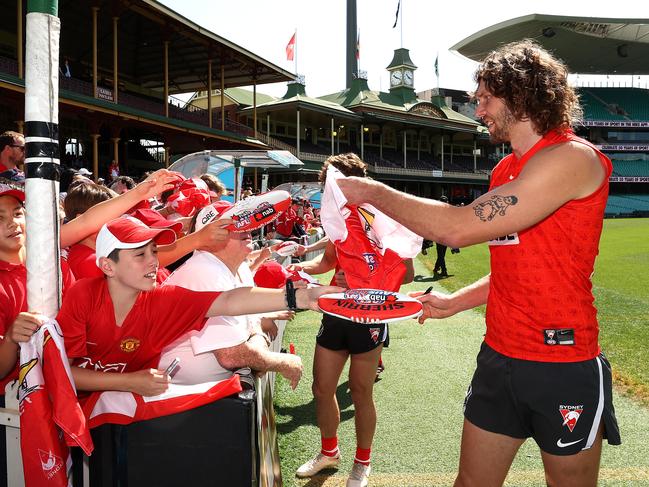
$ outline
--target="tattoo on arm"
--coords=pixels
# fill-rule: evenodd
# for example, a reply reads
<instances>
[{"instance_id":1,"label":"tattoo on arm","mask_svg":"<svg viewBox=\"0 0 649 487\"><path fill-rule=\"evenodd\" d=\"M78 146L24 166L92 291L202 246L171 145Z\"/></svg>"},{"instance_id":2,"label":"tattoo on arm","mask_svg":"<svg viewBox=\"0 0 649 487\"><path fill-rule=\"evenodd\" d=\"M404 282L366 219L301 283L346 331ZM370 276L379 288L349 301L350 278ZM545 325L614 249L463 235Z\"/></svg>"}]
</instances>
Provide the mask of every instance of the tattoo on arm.
<instances>
[{"instance_id":1,"label":"tattoo on arm","mask_svg":"<svg viewBox=\"0 0 649 487\"><path fill-rule=\"evenodd\" d=\"M497 215L504 216L508 207L511 206L516 205L518 201L517 197L513 195L507 196L494 195L488 200L475 205L474 210L477 217L484 221L492 221Z\"/></svg>"}]
</instances>

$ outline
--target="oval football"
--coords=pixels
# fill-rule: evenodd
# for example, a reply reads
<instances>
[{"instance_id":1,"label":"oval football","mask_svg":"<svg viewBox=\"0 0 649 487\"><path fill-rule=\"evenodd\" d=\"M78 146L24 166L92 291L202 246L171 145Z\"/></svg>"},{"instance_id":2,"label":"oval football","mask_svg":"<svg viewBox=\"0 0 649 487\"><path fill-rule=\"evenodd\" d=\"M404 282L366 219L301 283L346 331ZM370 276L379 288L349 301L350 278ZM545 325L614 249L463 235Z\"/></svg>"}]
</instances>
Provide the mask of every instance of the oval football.
<instances>
[{"instance_id":1,"label":"oval football","mask_svg":"<svg viewBox=\"0 0 649 487\"><path fill-rule=\"evenodd\" d=\"M318 306L322 312L358 323L388 323L417 317L422 314L422 304L414 298L398 293L372 289L352 289L344 292L323 295L318 300Z\"/></svg>"},{"instance_id":2,"label":"oval football","mask_svg":"<svg viewBox=\"0 0 649 487\"><path fill-rule=\"evenodd\" d=\"M231 218L235 222L227 227L228 230L236 232L248 232L259 228L273 221L283 212L287 210L290 205L291 199L290 194L286 191L278 190L250 197L240 201L221 215L221 218Z\"/></svg>"}]
</instances>

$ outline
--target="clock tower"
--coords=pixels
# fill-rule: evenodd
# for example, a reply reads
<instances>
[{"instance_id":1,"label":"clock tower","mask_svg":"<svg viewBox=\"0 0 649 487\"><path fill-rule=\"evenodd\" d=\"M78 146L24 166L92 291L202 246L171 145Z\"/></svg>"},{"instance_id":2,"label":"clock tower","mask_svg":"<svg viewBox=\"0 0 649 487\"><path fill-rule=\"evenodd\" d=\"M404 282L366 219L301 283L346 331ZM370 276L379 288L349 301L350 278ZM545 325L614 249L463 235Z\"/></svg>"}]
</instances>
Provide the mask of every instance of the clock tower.
<instances>
[{"instance_id":1,"label":"clock tower","mask_svg":"<svg viewBox=\"0 0 649 487\"><path fill-rule=\"evenodd\" d=\"M405 99L415 98L414 87L414 72L417 68L410 59L408 49L402 48L394 50L394 56L387 69L389 73L390 89L391 93L401 96Z\"/></svg>"}]
</instances>

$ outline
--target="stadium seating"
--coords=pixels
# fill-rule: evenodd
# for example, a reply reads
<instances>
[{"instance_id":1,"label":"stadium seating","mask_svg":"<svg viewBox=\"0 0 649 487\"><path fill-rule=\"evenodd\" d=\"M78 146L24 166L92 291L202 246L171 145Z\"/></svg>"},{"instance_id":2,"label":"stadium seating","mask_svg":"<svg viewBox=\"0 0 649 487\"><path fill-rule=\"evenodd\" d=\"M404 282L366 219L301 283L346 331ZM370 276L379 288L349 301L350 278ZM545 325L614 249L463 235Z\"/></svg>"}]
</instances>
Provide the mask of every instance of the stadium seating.
<instances>
[{"instance_id":1,"label":"stadium seating","mask_svg":"<svg viewBox=\"0 0 649 487\"><path fill-rule=\"evenodd\" d=\"M627 119L623 115L615 113L608 108L604 100L600 99L590 91L593 88L582 88L578 90L581 103L584 110L584 118L587 120L623 120Z\"/></svg>"},{"instance_id":2,"label":"stadium seating","mask_svg":"<svg viewBox=\"0 0 649 487\"><path fill-rule=\"evenodd\" d=\"M618 194L616 195L609 195L605 212L608 215L618 215L622 214L630 216L634 216L638 213L649 213L649 194L626 194L624 195Z\"/></svg>"},{"instance_id":3,"label":"stadium seating","mask_svg":"<svg viewBox=\"0 0 649 487\"><path fill-rule=\"evenodd\" d=\"M649 121L649 93L647 89L633 88L605 88L581 88L579 92L582 98L582 102L586 107L586 118L602 120L614 120L623 119L639 121Z\"/></svg>"},{"instance_id":4,"label":"stadium seating","mask_svg":"<svg viewBox=\"0 0 649 487\"><path fill-rule=\"evenodd\" d=\"M649 160L630 160L612 159L613 165L613 176L624 177L628 177L649 176Z\"/></svg>"}]
</instances>

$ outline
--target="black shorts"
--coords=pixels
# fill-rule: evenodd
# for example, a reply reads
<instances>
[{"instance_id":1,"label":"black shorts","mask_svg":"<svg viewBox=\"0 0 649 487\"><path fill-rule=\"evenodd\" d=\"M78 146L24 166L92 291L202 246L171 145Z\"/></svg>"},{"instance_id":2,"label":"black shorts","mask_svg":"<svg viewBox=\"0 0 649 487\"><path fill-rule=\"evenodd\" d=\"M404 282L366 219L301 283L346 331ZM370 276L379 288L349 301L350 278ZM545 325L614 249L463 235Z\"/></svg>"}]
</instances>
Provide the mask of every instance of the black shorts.
<instances>
[{"instance_id":1,"label":"black shorts","mask_svg":"<svg viewBox=\"0 0 649 487\"><path fill-rule=\"evenodd\" d=\"M515 359L502 355L483 343L477 358L477 367L467 393L464 404L464 417L473 424L484 430L522 439L532 437L543 451L555 455L571 455L590 448L595 440L600 423L604 423L604 435L609 444L616 445L621 443L619 431L612 401L612 382L610 365L603 354L591 360L566 363L542 362Z\"/></svg>"},{"instance_id":2,"label":"black shorts","mask_svg":"<svg viewBox=\"0 0 649 487\"><path fill-rule=\"evenodd\" d=\"M321 346L330 350L347 350L351 354L358 354L368 352L378 347L387 339L388 332L386 323L374 324L370 325L357 323L334 316L323 314L321 326L316 339L316 343Z\"/></svg>"}]
</instances>

